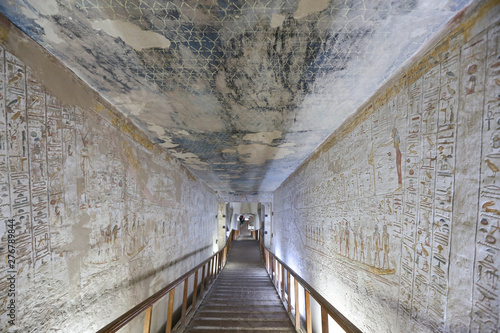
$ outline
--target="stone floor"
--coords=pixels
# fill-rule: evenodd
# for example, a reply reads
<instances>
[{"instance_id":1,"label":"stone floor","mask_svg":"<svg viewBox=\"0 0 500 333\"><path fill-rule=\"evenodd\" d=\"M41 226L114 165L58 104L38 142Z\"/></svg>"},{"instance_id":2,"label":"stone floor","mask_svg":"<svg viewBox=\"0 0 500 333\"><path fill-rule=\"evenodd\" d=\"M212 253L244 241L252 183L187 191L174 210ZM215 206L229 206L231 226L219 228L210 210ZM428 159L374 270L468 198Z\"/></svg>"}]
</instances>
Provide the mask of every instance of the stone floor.
<instances>
[{"instance_id":1,"label":"stone floor","mask_svg":"<svg viewBox=\"0 0 500 333\"><path fill-rule=\"evenodd\" d=\"M259 243L251 238L249 234L242 234L233 244L229 254L227 264L191 320L187 327L186 332L203 332L207 333L216 332L296 332L265 269L264 264L259 248Z\"/></svg>"}]
</instances>

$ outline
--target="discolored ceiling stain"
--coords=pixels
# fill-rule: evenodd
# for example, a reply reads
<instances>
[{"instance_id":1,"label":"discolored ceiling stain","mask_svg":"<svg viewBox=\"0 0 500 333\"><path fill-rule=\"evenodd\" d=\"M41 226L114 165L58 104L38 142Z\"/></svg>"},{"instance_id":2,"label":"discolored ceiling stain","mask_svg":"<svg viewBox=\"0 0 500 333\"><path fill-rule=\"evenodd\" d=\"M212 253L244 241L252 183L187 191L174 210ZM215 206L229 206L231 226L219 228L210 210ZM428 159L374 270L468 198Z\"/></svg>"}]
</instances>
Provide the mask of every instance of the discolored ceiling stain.
<instances>
[{"instance_id":1,"label":"discolored ceiling stain","mask_svg":"<svg viewBox=\"0 0 500 333\"><path fill-rule=\"evenodd\" d=\"M16 25L58 58L86 82L150 135L152 139L169 151L216 191L231 194L252 194L272 191L322 142L441 27L467 4L468 0L330 0L279 0L218 1L210 0L166 1L144 0L125 1L103 0L6 0L0 2L0 11Z\"/></svg>"}]
</instances>

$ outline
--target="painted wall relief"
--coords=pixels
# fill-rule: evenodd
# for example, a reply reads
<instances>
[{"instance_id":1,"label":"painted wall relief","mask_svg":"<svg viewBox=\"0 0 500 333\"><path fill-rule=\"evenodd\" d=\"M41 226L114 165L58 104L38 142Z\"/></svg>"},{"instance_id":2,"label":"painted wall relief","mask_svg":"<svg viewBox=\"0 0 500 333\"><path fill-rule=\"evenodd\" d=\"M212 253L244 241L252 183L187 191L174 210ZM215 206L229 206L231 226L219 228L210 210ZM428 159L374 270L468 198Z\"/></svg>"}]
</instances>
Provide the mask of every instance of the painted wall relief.
<instances>
[{"instance_id":1,"label":"painted wall relief","mask_svg":"<svg viewBox=\"0 0 500 333\"><path fill-rule=\"evenodd\" d=\"M25 331L53 329L68 332L95 331L136 304L138 299L145 299L150 293L163 286L207 257L212 253L212 236L218 228L213 218L217 211L216 196L200 183L194 180L178 162L142 142L136 142L117 128L116 123L99 114L113 114L102 105L92 111L64 104L47 92L43 83L37 80L34 71L17 58L0 47L0 252L3 258L0 262L0 326ZM7 256L9 219L15 234L15 296L9 296L11 269ZM13 300L16 305L14 326L10 325L8 304ZM121 291L117 298L114 288Z\"/></svg>"},{"instance_id":2,"label":"painted wall relief","mask_svg":"<svg viewBox=\"0 0 500 333\"><path fill-rule=\"evenodd\" d=\"M448 49L427 60L433 64L425 72L404 74L408 83L383 102L376 98L366 109L366 117L330 147L322 150L291 177L275 192L277 234L275 246L293 267L311 281L363 330L370 332L446 332L456 316L468 316L461 313L453 313L447 301L450 290L450 261L453 226L464 221L453 214L454 205L467 205L469 202L454 202L456 178L457 140L463 140L471 150L481 151L480 174L460 174L468 179L477 179L477 187L466 189L469 194L463 195L473 202L479 200L476 227L467 231L475 247L468 255L475 259L474 267L462 268L463 282L473 287L473 299L467 301L473 317L469 324L472 332L496 332L500 330L499 316L500 220L500 86L499 26L495 24L465 43L463 31L447 37ZM482 121L482 131L456 137L459 124ZM286 233L287 242L281 239L280 230Z\"/></svg>"}]
</instances>

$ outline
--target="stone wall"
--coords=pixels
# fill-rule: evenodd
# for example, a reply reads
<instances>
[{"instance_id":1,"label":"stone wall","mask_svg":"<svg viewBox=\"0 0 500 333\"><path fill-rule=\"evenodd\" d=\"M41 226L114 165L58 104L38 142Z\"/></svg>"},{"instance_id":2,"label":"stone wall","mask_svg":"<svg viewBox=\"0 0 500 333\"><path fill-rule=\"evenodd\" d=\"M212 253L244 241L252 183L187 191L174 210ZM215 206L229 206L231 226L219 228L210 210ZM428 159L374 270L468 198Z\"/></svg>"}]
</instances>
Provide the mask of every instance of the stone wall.
<instances>
[{"instance_id":1,"label":"stone wall","mask_svg":"<svg viewBox=\"0 0 500 333\"><path fill-rule=\"evenodd\" d=\"M217 201L214 193L196 179L176 160L169 157L72 74L33 42L3 20L0 29L0 227L0 327L11 332L90 332L99 329L212 254L217 230ZM15 304L14 312L7 309L9 304ZM165 313L155 321L160 325Z\"/></svg>"},{"instance_id":2,"label":"stone wall","mask_svg":"<svg viewBox=\"0 0 500 333\"><path fill-rule=\"evenodd\" d=\"M379 91L274 193L273 250L317 289L364 332L495 332L499 331L500 201L500 14L497 0L473 5L450 23L440 36Z\"/></svg>"}]
</instances>

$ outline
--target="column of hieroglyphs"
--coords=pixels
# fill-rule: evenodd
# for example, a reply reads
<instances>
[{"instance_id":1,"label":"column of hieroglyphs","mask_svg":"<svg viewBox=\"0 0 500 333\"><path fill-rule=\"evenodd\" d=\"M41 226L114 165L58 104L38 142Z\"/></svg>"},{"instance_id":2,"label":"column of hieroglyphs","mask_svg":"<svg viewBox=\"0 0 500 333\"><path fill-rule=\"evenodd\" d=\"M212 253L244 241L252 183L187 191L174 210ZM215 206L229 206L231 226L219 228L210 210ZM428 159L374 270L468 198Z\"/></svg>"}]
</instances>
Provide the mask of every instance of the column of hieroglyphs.
<instances>
[{"instance_id":1,"label":"column of hieroglyphs","mask_svg":"<svg viewBox=\"0 0 500 333\"><path fill-rule=\"evenodd\" d=\"M46 265L50 259L50 244L48 220L48 209L47 162L47 147L45 103L45 94L43 86L33 77L31 69L27 66L27 102L28 134L30 177L31 211L33 234L34 261L35 277L39 269Z\"/></svg>"},{"instance_id":2,"label":"column of hieroglyphs","mask_svg":"<svg viewBox=\"0 0 500 333\"><path fill-rule=\"evenodd\" d=\"M48 222L48 191L46 117L45 93L44 88L33 76L32 70L26 66L27 115L28 129L27 133L30 180L31 224L33 235L34 274L32 280L34 288L32 289L34 306L32 315L39 319L41 322L45 322L44 317L48 315L48 311L45 310L46 304L46 299L49 292L48 285L45 281L51 270L49 266L50 258L50 232Z\"/></svg>"},{"instance_id":3,"label":"column of hieroglyphs","mask_svg":"<svg viewBox=\"0 0 500 333\"><path fill-rule=\"evenodd\" d=\"M477 223L475 267L474 268L473 313L472 327L473 331L486 332L496 332L500 330L499 320L500 312L499 284L500 250L500 179L497 173L500 169L500 115L499 98L500 72L499 49L500 29L497 25L488 32L480 35L472 40L464 47L462 55L462 91L470 107L469 112L483 113L482 149L481 164L479 212Z\"/></svg>"},{"instance_id":4,"label":"column of hieroglyphs","mask_svg":"<svg viewBox=\"0 0 500 333\"><path fill-rule=\"evenodd\" d=\"M427 318L428 293L430 278L431 241L432 241L431 231L434 212L433 211L433 198L435 194L436 152L437 108L440 88L439 79L440 77L439 66L435 66L426 73L422 79L422 101L420 113L420 118L421 124L420 131L421 135L419 144L421 151L418 176L418 206L416 222L415 249L412 312L412 319L419 321L422 317Z\"/></svg>"},{"instance_id":5,"label":"column of hieroglyphs","mask_svg":"<svg viewBox=\"0 0 500 333\"><path fill-rule=\"evenodd\" d=\"M454 190L456 127L458 105L459 77L459 52L456 50L440 63L440 97L438 109L437 147L436 164L437 169L435 195L433 202L434 210L434 216L432 220L432 249L430 261L430 278L428 312L430 323L435 331L440 333L443 329L448 285L448 277L450 232L452 224L452 198Z\"/></svg>"},{"instance_id":6,"label":"column of hieroglyphs","mask_svg":"<svg viewBox=\"0 0 500 333\"><path fill-rule=\"evenodd\" d=\"M47 141L47 159L48 163L47 170L48 175L49 207L49 226L51 230L51 248L52 252L61 247L64 243L62 235L59 231L64 213L63 172L63 166L62 161L63 149L62 144L63 140L62 135L62 119L61 106L58 100L52 96L46 93L47 127L46 125Z\"/></svg>"},{"instance_id":7,"label":"column of hieroglyphs","mask_svg":"<svg viewBox=\"0 0 500 333\"><path fill-rule=\"evenodd\" d=\"M16 226L16 269L19 273L16 280L17 288L17 304L27 304L31 303L29 291L32 281L32 272L34 260L33 241L30 206L30 185L28 151L28 132L26 108L26 72L24 64L13 55L6 53L5 58L7 87L5 96L6 100L8 138L9 166L9 179L11 194L11 216ZM26 318L30 315L26 313L27 307L20 307L17 312L18 318Z\"/></svg>"},{"instance_id":8,"label":"column of hieroglyphs","mask_svg":"<svg viewBox=\"0 0 500 333\"><path fill-rule=\"evenodd\" d=\"M7 235L7 222L11 217L10 190L8 172L7 123L7 117L5 105L5 72L4 49L0 47L0 235ZM8 322L7 312L8 292L10 283L8 279L9 277L9 264L13 261L4 260L0 260L0 322ZM8 258L7 254L9 249L8 245L0 249L0 255L4 258ZM7 239L1 239L2 243L7 242Z\"/></svg>"},{"instance_id":9,"label":"column of hieroglyphs","mask_svg":"<svg viewBox=\"0 0 500 333\"><path fill-rule=\"evenodd\" d=\"M403 230L405 216L404 213L404 197L405 193L404 182L399 190L394 191L393 198L393 211L395 215L392 230L392 235L399 251L395 253L392 257L397 267L397 279L401 279L402 273L402 268L400 264L400 260L402 252L402 245L404 237ZM402 182L405 176L404 174L405 168L404 169L406 155L407 139L406 133L407 117L408 104L406 90L404 92L400 92L392 101L393 107L392 106L394 116L396 119L396 123L395 127L399 133L400 145L399 149L401 154L401 159L400 163ZM396 163L398 162L396 156Z\"/></svg>"},{"instance_id":10,"label":"column of hieroglyphs","mask_svg":"<svg viewBox=\"0 0 500 333\"><path fill-rule=\"evenodd\" d=\"M408 98L402 98L401 103L403 108L407 108L407 128L405 133L406 139L406 161L403 176L404 205L403 240L401 258L400 293L399 300L399 314L401 327L407 327L410 319L412 307L412 285L414 272L416 229L416 218L418 206L417 197L419 164L420 158L420 123L421 89L422 81L420 78L401 93L408 94Z\"/></svg>"}]
</instances>

